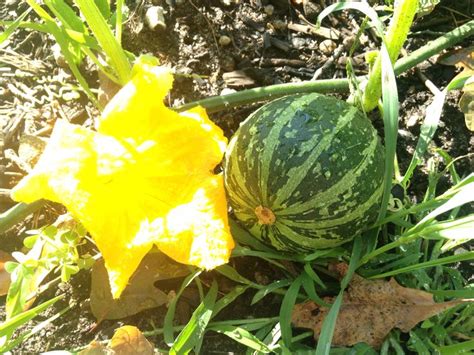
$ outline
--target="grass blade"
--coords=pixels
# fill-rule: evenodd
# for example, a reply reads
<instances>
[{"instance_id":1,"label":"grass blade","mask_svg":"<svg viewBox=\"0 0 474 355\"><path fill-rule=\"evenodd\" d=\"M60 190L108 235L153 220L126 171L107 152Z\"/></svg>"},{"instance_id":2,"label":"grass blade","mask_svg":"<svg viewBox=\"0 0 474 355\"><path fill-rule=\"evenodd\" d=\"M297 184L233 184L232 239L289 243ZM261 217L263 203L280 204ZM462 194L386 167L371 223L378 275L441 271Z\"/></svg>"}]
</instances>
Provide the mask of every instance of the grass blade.
<instances>
[{"instance_id":1,"label":"grass blade","mask_svg":"<svg viewBox=\"0 0 474 355\"><path fill-rule=\"evenodd\" d=\"M106 54L122 85L126 83L130 79L131 69L130 63L122 47L115 37L94 1L86 0L75 0L86 20L92 32Z\"/></svg>"},{"instance_id":2,"label":"grass blade","mask_svg":"<svg viewBox=\"0 0 474 355\"><path fill-rule=\"evenodd\" d=\"M210 327L209 330L224 334L234 340L260 353L269 353L272 351L264 343L248 331L240 327L231 325L223 325L225 326L214 327Z\"/></svg>"},{"instance_id":3,"label":"grass blade","mask_svg":"<svg viewBox=\"0 0 474 355\"><path fill-rule=\"evenodd\" d=\"M215 304L213 310L212 318L214 318L219 312L230 304L238 297L244 293L249 287L250 286L245 286L237 285L229 292L224 296L219 299Z\"/></svg>"},{"instance_id":4,"label":"grass blade","mask_svg":"<svg viewBox=\"0 0 474 355\"><path fill-rule=\"evenodd\" d=\"M202 302L193 313L191 318L185 327L180 333L170 350L170 354L174 355L177 354L184 354L189 352L196 344L200 344L203 335L213 312L213 309L217 295L218 287L216 282L214 281L208 293Z\"/></svg>"},{"instance_id":5,"label":"grass blade","mask_svg":"<svg viewBox=\"0 0 474 355\"><path fill-rule=\"evenodd\" d=\"M8 26L1 34L0 32L0 45L10 37L20 25L26 16L30 13L32 9L30 8L24 12L14 21L10 24Z\"/></svg>"},{"instance_id":6,"label":"grass blade","mask_svg":"<svg viewBox=\"0 0 474 355\"><path fill-rule=\"evenodd\" d=\"M193 272L193 273L186 277L182 284L180 289L173 300L170 302L164 321L163 333L164 339L168 346L172 346L174 342L174 336L173 321L178 300L182 293L185 288L201 273L201 270L197 270Z\"/></svg>"},{"instance_id":7,"label":"grass blade","mask_svg":"<svg viewBox=\"0 0 474 355\"><path fill-rule=\"evenodd\" d=\"M261 286L255 283L240 275L235 269L228 265L222 265L215 269L216 271L220 273L224 276L236 282L260 288Z\"/></svg>"},{"instance_id":8,"label":"grass blade","mask_svg":"<svg viewBox=\"0 0 474 355\"><path fill-rule=\"evenodd\" d=\"M291 283L291 281L287 279L281 279L283 280L278 280L263 287L255 293L250 304L253 305L258 302L266 296L272 292L281 288L289 286Z\"/></svg>"},{"instance_id":9,"label":"grass blade","mask_svg":"<svg viewBox=\"0 0 474 355\"><path fill-rule=\"evenodd\" d=\"M67 29L69 29L86 34L87 32L86 28L80 18L70 6L63 0L44 0L44 2L48 7L51 11Z\"/></svg>"},{"instance_id":10,"label":"grass blade","mask_svg":"<svg viewBox=\"0 0 474 355\"><path fill-rule=\"evenodd\" d=\"M435 95L432 103L427 107L426 112L425 119L420 129L420 133L413 157L401 182L402 186L406 186L412 175L414 170L422 161L422 157L425 153L438 127L446 95L446 91L442 91Z\"/></svg>"},{"instance_id":11,"label":"grass blade","mask_svg":"<svg viewBox=\"0 0 474 355\"><path fill-rule=\"evenodd\" d=\"M41 200L30 203L32 204L19 203L9 209L1 214L0 215L0 234L4 233L11 227L25 219L26 217L35 212L45 205L46 200Z\"/></svg>"},{"instance_id":12,"label":"grass blade","mask_svg":"<svg viewBox=\"0 0 474 355\"><path fill-rule=\"evenodd\" d=\"M332 339L334 334L338 314L342 303L344 290L348 285L355 271L358 266L362 251L362 241L360 236L357 236L354 242L351 258L347 273L341 282L341 289L325 319L324 319L317 345L316 351L315 355L328 355L330 351Z\"/></svg>"},{"instance_id":13,"label":"grass blade","mask_svg":"<svg viewBox=\"0 0 474 355\"><path fill-rule=\"evenodd\" d=\"M21 313L15 316L0 324L0 339L4 337L10 338L14 331L21 326L26 323L30 320L38 315L56 302L64 297L64 295L60 295L45 302L27 311Z\"/></svg>"},{"instance_id":14,"label":"grass blade","mask_svg":"<svg viewBox=\"0 0 474 355\"><path fill-rule=\"evenodd\" d=\"M282 340L287 347L291 346L292 333L291 324L291 317L294 305L298 296L302 281L302 277L298 276L293 282L288 289L282 301L279 314Z\"/></svg>"},{"instance_id":15,"label":"grass blade","mask_svg":"<svg viewBox=\"0 0 474 355\"><path fill-rule=\"evenodd\" d=\"M472 252L468 252L460 254L437 259L409 266L388 272L373 276L368 278L370 279L382 278L397 275L403 273L410 272L421 269L438 266L450 263L454 263L463 261L474 260L474 251Z\"/></svg>"},{"instance_id":16,"label":"grass blade","mask_svg":"<svg viewBox=\"0 0 474 355\"><path fill-rule=\"evenodd\" d=\"M385 147L385 167L384 190L380 209L377 221L382 220L385 216L391 192L397 141L398 127L399 102L395 76L388 52L385 47L385 44L382 44L382 49L380 53L382 64L382 92L383 112Z\"/></svg>"},{"instance_id":17,"label":"grass blade","mask_svg":"<svg viewBox=\"0 0 474 355\"><path fill-rule=\"evenodd\" d=\"M313 280L312 279L305 271L302 275L302 284L303 288L310 299L317 304L321 306L328 307L330 307L330 304L326 303L323 299L320 298L316 291Z\"/></svg>"},{"instance_id":18,"label":"grass blade","mask_svg":"<svg viewBox=\"0 0 474 355\"><path fill-rule=\"evenodd\" d=\"M464 289L458 290L429 290L428 292L432 293L433 295L443 297L473 299L474 299L474 287L469 287Z\"/></svg>"},{"instance_id":19,"label":"grass blade","mask_svg":"<svg viewBox=\"0 0 474 355\"><path fill-rule=\"evenodd\" d=\"M437 352L442 355L457 355L466 354L466 355L470 353L472 354L472 350L474 350L474 339L472 340L471 340L460 343L449 345L437 348Z\"/></svg>"}]
</instances>

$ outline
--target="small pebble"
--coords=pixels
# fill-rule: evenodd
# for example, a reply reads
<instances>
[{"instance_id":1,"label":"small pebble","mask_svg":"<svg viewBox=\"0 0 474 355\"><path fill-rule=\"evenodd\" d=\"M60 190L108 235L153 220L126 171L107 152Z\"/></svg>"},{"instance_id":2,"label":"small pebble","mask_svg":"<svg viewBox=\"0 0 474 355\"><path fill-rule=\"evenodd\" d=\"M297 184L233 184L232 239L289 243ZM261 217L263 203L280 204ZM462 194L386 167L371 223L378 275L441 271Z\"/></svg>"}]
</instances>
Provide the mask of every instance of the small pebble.
<instances>
[{"instance_id":1,"label":"small pebble","mask_svg":"<svg viewBox=\"0 0 474 355\"><path fill-rule=\"evenodd\" d=\"M326 55L331 55L337 47L337 44L333 41L329 39L326 39L319 44L319 49Z\"/></svg>"},{"instance_id":2,"label":"small pebble","mask_svg":"<svg viewBox=\"0 0 474 355\"><path fill-rule=\"evenodd\" d=\"M63 100L67 101L78 100L80 98L80 94L76 91L69 91L71 92L66 92L62 94L62 96Z\"/></svg>"},{"instance_id":3,"label":"small pebble","mask_svg":"<svg viewBox=\"0 0 474 355\"><path fill-rule=\"evenodd\" d=\"M287 27L287 23L284 21L280 20L276 20L272 22L272 24L276 31L277 30L285 30Z\"/></svg>"},{"instance_id":4,"label":"small pebble","mask_svg":"<svg viewBox=\"0 0 474 355\"><path fill-rule=\"evenodd\" d=\"M295 49L300 49L306 46L307 44L307 43L306 39L299 37L294 37L291 39L291 43Z\"/></svg>"},{"instance_id":5,"label":"small pebble","mask_svg":"<svg viewBox=\"0 0 474 355\"><path fill-rule=\"evenodd\" d=\"M239 0L221 0L221 3L225 6L229 6L238 4L241 1Z\"/></svg>"},{"instance_id":6,"label":"small pebble","mask_svg":"<svg viewBox=\"0 0 474 355\"><path fill-rule=\"evenodd\" d=\"M145 21L150 30L155 30L157 29L164 30L166 29L166 24L164 16L164 9L160 6L153 6L149 8L148 9L145 14Z\"/></svg>"},{"instance_id":7,"label":"small pebble","mask_svg":"<svg viewBox=\"0 0 474 355\"><path fill-rule=\"evenodd\" d=\"M221 96L231 94L237 92L237 90L230 88L224 88L221 92L220 94Z\"/></svg>"},{"instance_id":8,"label":"small pebble","mask_svg":"<svg viewBox=\"0 0 474 355\"><path fill-rule=\"evenodd\" d=\"M272 5L268 5L264 6L264 12L269 16L273 15L274 11L274 6Z\"/></svg>"},{"instance_id":9,"label":"small pebble","mask_svg":"<svg viewBox=\"0 0 474 355\"><path fill-rule=\"evenodd\" d=\"M230 72L234 70L235 68L235 62L233 57L228 56L224 56L220 61L221 67L224 72Z\"/></svg>"},{"instance_id":10,"label":"small pebble","mask_svg":"<svg viewBox=\"0 0 474 355\"><path fill-rule=\"evenodd\" d=\"M222 46L226 46L230 44L231 42L231 38L225 35L221 35L223 36L220 36L219 40L219 44Z\"/></svg>"},{"instance_id":11,"label":"small pebble","mask_svg":"<svg viewBox=\"0 0 474 355\"><path fill-rule=\"evenodd\" d=\"M55 43L51 48L53 55L53 57L57 65L62 68L68 68L68 65L64 56L58 43Z\"/></svg>"}]
</instances>

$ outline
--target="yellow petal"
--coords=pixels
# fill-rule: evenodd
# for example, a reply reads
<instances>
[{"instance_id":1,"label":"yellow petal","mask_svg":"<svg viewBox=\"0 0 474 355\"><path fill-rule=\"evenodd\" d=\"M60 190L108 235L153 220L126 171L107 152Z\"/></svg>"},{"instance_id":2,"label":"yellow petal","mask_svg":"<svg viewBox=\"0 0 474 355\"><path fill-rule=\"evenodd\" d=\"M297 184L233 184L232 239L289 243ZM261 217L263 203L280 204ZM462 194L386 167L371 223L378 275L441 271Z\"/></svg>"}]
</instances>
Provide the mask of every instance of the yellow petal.
<instances>
[{"instance_id":1,"label":"yellow petal","mask_svg":"<svg viewBox=\"0 0 474 355\"><path fill-rule=\"evenodd\" d=\"M207 269L226 263L234 246L227 222L227 206L222 178L212 172L222 158L226 142L221 129L211 122L202 107L180 114L166 108L162 101L172 83L172 77L167 69L143 65L130 83L126 85L108 105L103 115L98 121L98 132L58 120L43 156L30 174L22 180L11 194L16 200L28 202L43 198L62 203L87 229L95 241L105 260L114 297L118 297L142 259L154 244L175 260Z\"/></svg>"},{"instance_id":2,"label":"yellow petal","mask_svg":"<svg viewBox=\"0 0 474 355\"><path fill-rule=\"evenodd\" d=\"M169 211L164 222L166 232L158 237L155 242L159 249L178 262L197 266L201 268L211 269L227 262L234 244L228 229L227 212L227 206L222 175L193 176L189 183L198 187L193 191L189 202L183 203Z\"/></svg>"}]
</instances>

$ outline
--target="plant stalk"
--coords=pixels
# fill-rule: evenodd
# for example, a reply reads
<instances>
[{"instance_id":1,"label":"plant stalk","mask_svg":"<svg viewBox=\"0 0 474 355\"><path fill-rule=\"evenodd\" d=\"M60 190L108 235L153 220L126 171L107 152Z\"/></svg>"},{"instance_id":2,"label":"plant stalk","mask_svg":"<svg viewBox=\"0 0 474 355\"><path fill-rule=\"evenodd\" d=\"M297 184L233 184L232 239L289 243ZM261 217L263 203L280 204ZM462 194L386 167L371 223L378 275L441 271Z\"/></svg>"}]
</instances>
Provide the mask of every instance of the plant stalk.
<instances>
[{"instance_id":1,"label":"plant stalk","mask_svg":"<svg viewBox=\"0 0 474 355\"><path fill-rule=\"evenodd\" d=\"M39 209L45 204L46 200L39 200L29 204L19 203L14 206L0 215L0 234L3 233L20 221L22 220Z\"/></svg>"},{"instance_id":2,"label":"plant stalk","mask_svg":"<svg viewBox=\"0 0 474 355\"><path fill-rule=\"evenodd\" d=\"M406 40L412 23L418 7L418 0L404 0L394 8L394 14L385 37L386 39L387 50L389 54L390 60L393 65L398 57L401 49ZM380 52L375 61L374 65L371 69L366 87L364 91L363 102L364 110L368 112L376 108L382 93L382 56Z\"/></svg>"}]
</instances>

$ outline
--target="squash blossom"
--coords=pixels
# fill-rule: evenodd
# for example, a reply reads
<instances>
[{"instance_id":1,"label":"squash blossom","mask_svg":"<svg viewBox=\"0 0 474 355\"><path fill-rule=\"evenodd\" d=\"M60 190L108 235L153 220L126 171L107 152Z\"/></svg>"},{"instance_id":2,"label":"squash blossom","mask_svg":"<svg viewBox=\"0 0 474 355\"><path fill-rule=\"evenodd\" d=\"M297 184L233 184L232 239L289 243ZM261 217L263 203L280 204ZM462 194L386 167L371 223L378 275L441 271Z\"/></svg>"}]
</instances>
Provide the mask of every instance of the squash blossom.
<instances>
[{"instance_id":1,"label":"squash blossom","mask_svg":"<svg viewBox=\"0 0 474 355\"><path fill-rule=\"evenodd\" d=\"M48 145L34 169L11 192L15 200L29 203L42 198L61 203L83 224L95 241L104 258L113 295L117 299L146 253L155 245L164 253L176 261L207 269L211 269L227 262L234 244L228 227L226 199L222 175L214 175L213 170L223 157L226 143L222 130L209 120L204 109L199 107L183 113L177 113L164 106L163 99L172 86L173 78L169 69L138 63L134 69L135 76L112 99L97 122L95 131L61 120L56 123Z\"/></svg>"}]
</instances>

